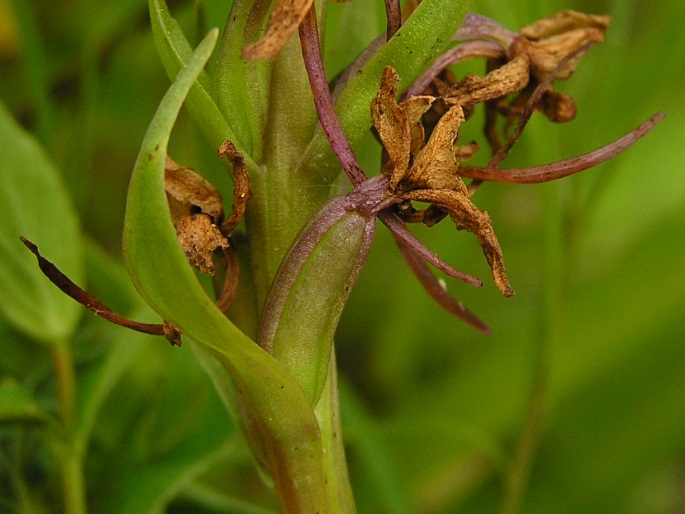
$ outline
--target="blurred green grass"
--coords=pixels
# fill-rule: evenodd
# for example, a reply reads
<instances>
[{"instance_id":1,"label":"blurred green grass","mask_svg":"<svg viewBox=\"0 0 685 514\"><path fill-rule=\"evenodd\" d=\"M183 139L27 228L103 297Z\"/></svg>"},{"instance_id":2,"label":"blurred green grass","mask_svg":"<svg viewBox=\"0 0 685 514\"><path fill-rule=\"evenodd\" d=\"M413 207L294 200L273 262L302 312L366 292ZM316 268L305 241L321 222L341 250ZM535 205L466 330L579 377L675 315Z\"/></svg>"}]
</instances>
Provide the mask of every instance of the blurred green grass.
<instances>
[{"instance_id":1,"label":"blurred green grass","mask_svg":"<svg viewBox=\"0 0 685 514\"><path fill-rule=\"evenodd\" d=\"M460 269L485 279L481 290L448 280L448 289L489 323L494 334L486 338L443 313L416 283L386 231L381 227L368 263L343 317L337 343L344 380L343 413L352 479L361 512L497 512L522 431L528 423L533 385L544 378L544 407L530 477L521 512L661 514L685 513L685 173L685 104L680 96L685 78L685 4L675 1L476 1L474 9L514 29L559 10L570 8L614 16L606 41L585 55L575 75L558 88L575 96L579 112L575 122L558 126L535 118L505 166L540 164L590 151L626 133L656 111L666 111L666 120L632 149L601 167L556 183L537 186L485 185L474 200L492 215L517 297L500 298L475 239L447 225L415 230L430 247ZM35 134L66 179L86 234L109 253L88 250L88 286L123 311L142 312L120 269L120 242L127 183L144 131L168 83L153 47L144 1L65 1L54 4L0 0L0 27L17 27L0 31L0 98L28 130ZM76 345L83 395L114 347L119 350L124 381L117 382L94 425L89 461L88 489L104 510L126 512L125 492L136 492L136 483L120 488L116 474L144 477L153 464L175 463L181 471L154 490L156 500L178 496L171 512L249 512L237 502L217 501L202 511L197 501L210 504L204 485L222 489L229 482L236 498L267 498L244 452L225 450L233 433L222 407L189 350L180 353L119 331L85 315ZM342 69L385 26L380 7L359 0L330 6L327 55L332 73ZM2 322L1 374L16 378L50 410L55 410L49 360L41 347ZM175 158L204 170L226 187L213 153L183 116L171 142ZM40 438L33 431L23 449L37 469L50 469ZM220 25L228 6L207 0L207 25ZM180 1L174 8L187 28L193 26L192 4ZM373 167L379 150L370 140L360 150L362 161ZM29 482L38 495L50 488L40 476ZM145 359L127 357L126 346L145 353ZM223 451L216 462L207 457L216 449Z\"/></svg>"}]
</instances>

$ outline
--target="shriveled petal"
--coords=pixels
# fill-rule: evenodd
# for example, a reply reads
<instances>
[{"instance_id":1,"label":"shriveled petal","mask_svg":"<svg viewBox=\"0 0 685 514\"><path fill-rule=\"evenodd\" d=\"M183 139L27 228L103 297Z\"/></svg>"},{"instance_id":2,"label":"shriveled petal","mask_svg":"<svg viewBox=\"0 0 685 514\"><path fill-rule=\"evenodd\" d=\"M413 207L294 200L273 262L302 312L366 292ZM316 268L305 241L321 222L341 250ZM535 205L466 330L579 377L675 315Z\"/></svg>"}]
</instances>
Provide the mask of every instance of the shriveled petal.
<instances>
[{"instance_id":1,"label":"shriveled petal","mask_svg":"<svg viewBox=\"0 0 685 514\"><path fill-rule=\"evenodd\" d=\"M208 215L202 213L184 217L177 225L177 234L179 242L185 253L190 264L195 267L203 273L214 274L215 268L212 258L212 252L219 248L227 248L229 244L227 239L221 232Z\"/></svg>"},{"instance_id":2,"label":"shriveled petal","mask_svg":"<svg viewBox=\"0 0 685 514\"><path fill-rule=\"evenodd\" d=\"M446 190L426 189L402 193L401 198L408 200L430 203L446 210L455 224L458 230L465 230L472 233L477 237L492 271L495 282L502 293L506 296L513 296L514 293L510 286L506 276L501 248L493 228L489 214L475 206L466 194L456 190Z\"/></svg>"},{"instance_id":3,"label":"shriveled petal","mask_svg":"<svg viewBox=\"0 0 685 514\"><path fill-rule=\"evenodd\" d=\"M253 45L244 48L242 54L243 58L251 60L268 59L274 59L279 53L288 40L297 29L306 14L312 5L314 0L280 0L273 10L269 20L265 35L260 41Z\"/></svg>"},{"instance_id":4,"label":"shriveled petal","mask_svg":"<svg viewBox=\"0 0 685 514\"><path fill-rule=\"evenodd\" d=\"M416 156L414 163L407 176L404 186L400 185L402 190L423 189L455 189L465 194L466 188L462 180L456 173L459 165L455 155L454 142L457 137L460 124L464 121L464 114L460 105L455 105L440 119L427 143Z\"/></svg>"},{"instance_id":5,"label":"shriveled petal","mask_svg":"<svg viewBox=\"0 0 685 514\"><path fill-rule=\"evenodd\" d=\"M575 30L546 40L534 42L521 38L516 39L509 50L515 54L527 54L530 58L531 70L540 80L544 80L547 74L556 69L556 79L562 80L568 78L573 74L580 59L585 52L581 52L562 66L558 66L563 59L588 43L596 44L604 41L604 33L598 29L591 28Z\"/></svg>"},{"instance_id":6,"label":"shriveled petal","mask_svg":"<svg viewBox=\"0 0 685 514\"><path fill-rule=\"evenodd\" d=\"M591 28L595 28L605 32L609 26L610 20L610 16L592 15L571 10L565 10L548 17L542 19L528 26L524 27L520 30L520 34L530 40L538 40L550 37L577 29Z\"/></svg>"},{"instance_id":7,"label":"shriveled petal","mask_svg":"<svg viewBox=\"0 0 685 514\"><path fill-rule=\"evenodd\" d=\"M244 216L249 201L252 196L249 178L244 160L244 156L238 151L232 142L226 141L220 146L218 154L218 158L227 160L233 165L233 197L232 212L222 225L222 231L226 236L240 223Z\"/></svg>"},{"instance_id":8,"label":"shriveled petal","mask_svg":"<svg viewBox=\"0 0 685 514\"><path fill-rule=\"evenodd\" d=\"M444 100L451 105L459 105L466 107L521 91L529 82L529 58L525 53L521 53L511 61L489 73L484 77L470 75L450 89Z\"/></svg>"},{"instance_id":9,"label":"shriveled petal","mask_svg":"<svg viewBox=\"0 0 685 514\"><path fill-rule=\"evenodd\" d=\"M218 190L206 179L191 168L179 165L168 156L165 163L165 188L169 202L173 220L175 225L182 218L191 214L192 207L198 208L215 220L219 220L223 215L223 200Z\"/></svg>"},{"instance_id":10,"label":"shriveled petal","mask_svg":"<svg viewBox=\"0 0 685 514\"><path fill-rule=\"evenodd\" d=\"M414 96L405 101L400 104L401 109L405 112L409 123L411 140L411 152L414 156L422 148L425 142L425 132L423 124L421 122L421 118L431 107L436 98L432 96L422 95L420 96Z\"/></svg>"},{"instance_id":11,"label":"shriveled petal","mask_svg":"<svg viewBox=\"0 0 685 514\"><path fill-rule=\"evenodd\" d=\"M383 172L390 177L391 189L404 178L409 166L411 144L410 127L406 112L397 103L397 84L399 80L399 76L393 68L386 66L383 72L379 89L371 104L372 122L377 131L381 141L387 152L389 160Z\"/></svg>"}]
</instances>

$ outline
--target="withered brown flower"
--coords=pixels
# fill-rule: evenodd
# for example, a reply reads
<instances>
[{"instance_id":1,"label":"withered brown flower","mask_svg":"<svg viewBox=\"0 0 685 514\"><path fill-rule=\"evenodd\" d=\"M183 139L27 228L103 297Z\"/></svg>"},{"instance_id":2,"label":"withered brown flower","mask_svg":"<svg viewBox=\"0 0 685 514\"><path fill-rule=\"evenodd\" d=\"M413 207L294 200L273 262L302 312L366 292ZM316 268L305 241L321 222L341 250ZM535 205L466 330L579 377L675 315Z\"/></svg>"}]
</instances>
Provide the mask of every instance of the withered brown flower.
<instances>
[{"instance_id":1,"label":"withered brown flower","mask_svg":"<svg viewBox=\"0 0 685 514\"><path fill-rule=\"evenodd\" d=\"M455 105L440 119L428 141L424 143L424 133L420 117L431 105L435 98L424 96L413 97L399 104L396 100L399 77L391 67L386 67L383 73L379 91L371 106L372 120L389 157L382 172L389 177L389 191L399 201L415 201L429 203L434 208L425 210L420 220L430 226L444 217L440 211L448 214L459 230L466 230L476 235L491 268L495 281L501 292L507 296L512 296L513 292L506 276L501 249L487 212L480 209L471 202L466 185L458 174L459 159L471 156L473 148L469 146L455 149L454 144L457 138L460 124L465 120L461 105ZM404 217L410 221L418 221L413 211L410 217Z\"/></svg>"},{"instance_id":2,"label":"withered brown flower","mask_svg":"<svg viewBox=\"0 0 685 514\"><path fill-rule=\"evenodd\" d=\"M283 47L298 27L313 4L315 0L280 0L276 4L271 13L264 37L258 42L243 49L242 55L244 59L254 60L265 59L274 59L280 52ZM334 2L347 2L351 0L331 0Z\"/></svg>"},{"instance_id":3,"label":"withered brown flower","mask_svg":"<svg viewBox=\"0 0 685 514\"><path fill-rule=\"evenodd\" d=\"M449 312L485 333L489 331L485 324L448 293L426 264L430 264L453 277L480 287L480 280L454 269L430 251L408 231L403 222L422 222L430 226L449 215L459 229L471 231L477 236L491 267L497 285L505 295L513 295L504 270L501 251L488 214L475 206L469 198L483 180L528 183L545 182L590 168L620 153L646 134L664 117L657 114L624 137L588 154L546 165L520 169L498 169L499 164L517 140L534 110L544 111L543 100L557 74L569 77L577 61L597 37L593 31L608 23L608 18L593 17L586 23L584 14L566 13L525 31L532 39L541 34L541 47L550 57L545 59L533 51L510 55L509 48L517 37L491 19L469 14L454 41L472 40L446 52L406 91L402 102L397 103L397 75L391 68L385 68L378 92L372 104L372 122L385 148L382 176L368 179L360 166L338 119L325 75L314 8L299 27L302 50L321 126L345 173L356 189L349 196L348 208L375 214L391 231L410 268L433 299ZM487 133L494 155L486 167L473 167L459 165L475 153L478 144L455 146L459 128L465 117L464 112L478 103L486 104L486 134L490 129L496 138ZM497 63L484 78L471 77L459 82L443 72L450 64L471 58L483 58ZM508 122L518 118L516 129L503 145L494 129L497 102L508 102L511 94L525 100L520 110L510 109ZM422 94L438 75L448 78L433 89L440 97ZM413 207L413 201L428 203L429 207L420 212ZM378 196L378 184L386 184L384 192ZM475 178L467 187L461 177ZM564 117L561 105L556 107L559 119ZM554 68L547 71L544 65L554 61ZM587 40L578 46L578 34ZM567 48L568 53L561 55L557 48ZM430 114L434 120L422 119L423 114ZM592 31L583 32L588 24ZM365 187L372 181L375 187Z\"/></svg>"}]
</instances>

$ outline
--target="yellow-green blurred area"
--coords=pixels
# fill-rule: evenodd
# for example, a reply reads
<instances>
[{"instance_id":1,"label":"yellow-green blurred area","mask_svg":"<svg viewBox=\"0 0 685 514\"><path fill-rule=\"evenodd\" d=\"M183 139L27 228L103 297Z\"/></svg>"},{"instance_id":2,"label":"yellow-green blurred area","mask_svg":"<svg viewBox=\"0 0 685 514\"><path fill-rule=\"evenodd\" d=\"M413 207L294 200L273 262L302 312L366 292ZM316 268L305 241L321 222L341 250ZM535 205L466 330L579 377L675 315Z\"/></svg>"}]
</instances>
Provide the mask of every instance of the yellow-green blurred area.
<instances>
[{"instance_id":1,"label":"yellow-green blurred area","mask_svg":"<svg viewBox=\"0 0 685 514\"><path fill-rule=\"evenodd\" d=\"M605 42L585 54L575 74L556 88L573 95L579 108L576 120L561 126L535 116L503 167L533 166L578 155L612 142L658 111L666 112L665 120L632 148L604 165L557 182L536 186L485 184L472 199L491 214L516 296L504 299L497 291L475 237L447 223L413 230L428 246L456 267L484 279L480 290L447 278L445 287L490 325L493 335L485 336L444 313L417 283L387 231L381 225L369 259L344 314L336 342L342 377L342 415L352 481L360 513L586 513L673 514L685 512L685 69L685 3L679 1L477 0L472 8L513 30L565 8L613 16ZM129 284L120 257L127 184L145 129L169 83L154 50L145 0L0 0L0 101L25 130L33 134L63 178L87 237L85 275L87 288L124 315L149 316ZM266 513L275 510L226 411L188 345L178 348L110 326L84 311L73 342L77 366L79 419L87 421L89 434L84 452L88 498L92 512ZM56 413L56 389L49 350L0 318L0 512L44 512L60 489L52 473L58 466L41 412ZM356 0L329 6L326 45L327 68L333 75L341 70L386 27L382 1ZM186 114L181 115L170 146L175 159L205 172L230 197L230 182ZM215 0L199 3L178 0L168 3L195 44L209 26L223 26L230 2ZM378 171L380 150L371 136L358 148L359 158L372 174ZM479 112L464 126L461 140L482 139ZM61 212L51 212L34 222L59 235ZM457 76L485 69L481 62L453 68ZM26 407L23 416L8 416L7 398ZM29 253L13 241L2 241L2 251Z\"/></svg>"}]
</instances>

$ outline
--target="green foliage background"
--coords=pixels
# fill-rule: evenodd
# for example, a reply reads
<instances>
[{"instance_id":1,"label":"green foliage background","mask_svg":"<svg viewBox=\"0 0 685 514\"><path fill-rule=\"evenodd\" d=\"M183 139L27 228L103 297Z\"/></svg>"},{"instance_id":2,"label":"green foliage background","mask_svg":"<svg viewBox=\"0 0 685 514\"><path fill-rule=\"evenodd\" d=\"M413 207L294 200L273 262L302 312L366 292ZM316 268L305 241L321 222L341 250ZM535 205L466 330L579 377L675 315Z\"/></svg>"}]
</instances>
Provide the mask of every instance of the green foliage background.
<instances>
[{"instance_id":1,"label":"green foliage background","mask_svg":"<svg viewBox=\"0 0 685 514\"><path fill-rule=\"evenodd\" d=\"M485 185L474 200L491 213L517 297L505 300L496 290L474 238L447 225L415 230L430 247L458 268L481 276L486 284L480 291L450 280L448 288L489 323L494 335L485 337L438 309L414 280L387 232L381 228L367 265L343 317L337 344L343 379L343 420L352 480L361 513L498 512L525 487L521 512L669 514L685 512L685 149L685 105L681 97L685 75L685 4L679 1L477 0L473 9L514 29L566 7L614 17L606 42L585 56L576 74L559 88L576 96L578 119L563 127L535 118L505 166L535 165L584 153L619 137L658 110L667 112L666 120L634 148L603 166L557 183L535 186ZM274 508L232 423L189 347L178 348L110 326L80 309L45 300L44 312L10 315L13 307L34 296L42 284L21 280L24 267L36 265L11 230L30 230L48 257L76 277L115 310L142 319L155 320L134 293L120 259L120 243L127 184L145 129L168 83L152 43L145 1L64 0L54 3L0 0L0 97L5 107L45 150L46 161L19 186L1 178L17 147L5 137L0 168L3 208L0 268L4 285L0 323L0 511L40 512L58 496L59 437L53 435L57 395L49 348L69 337L77 368L77 431L85 453L86 485L91 512L262 512ZM357 1L331 6L326 50L330 74L338 73L384 26L381 2ZM187 117L182 117L171 140L174 159L202 170L226 192L231 184ZM191 1L171 5L197 43L206 26L221 26L229 2L205 1L205 15L199 17ZM380 150L370 137L358 151L369 172L377 170ZM81 228L73 227L61 187L70 194ZM36 326L55 337L40 338L17 321L17 316ZM463 138L479 138L477 120L472 120ZM81 316L76 331L71 330L72 317Z\"/></svg>"}]
</instances>

